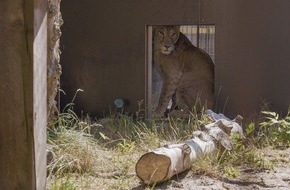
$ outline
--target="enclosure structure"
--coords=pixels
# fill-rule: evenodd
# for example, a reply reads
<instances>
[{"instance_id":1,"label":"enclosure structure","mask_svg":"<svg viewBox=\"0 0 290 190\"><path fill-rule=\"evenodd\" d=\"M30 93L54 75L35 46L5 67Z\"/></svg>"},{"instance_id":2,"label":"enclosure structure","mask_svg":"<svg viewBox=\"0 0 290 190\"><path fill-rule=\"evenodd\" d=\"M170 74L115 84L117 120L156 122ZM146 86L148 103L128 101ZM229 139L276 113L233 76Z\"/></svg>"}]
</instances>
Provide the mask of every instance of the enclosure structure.
<instances>
[{"instance_id":1,"label":"enclosure structure","mask_svg":"<svg viewBox=\"0 0 290 190\"><path fill-rule=\"evenodd\" d=\"M1 189L6 190L24 190L45 189L46 181L46 119L47 115L46 100L47 47L47 0L27 0L23 1L17 0L13 1L7 0L0 0L0 21L1 25L0 32L0 64L1 80L0 97L1 101L0 130L0 179Z\"/></svg>"},{"instance_id":2,"label":"enclosure structure","mask_svg":"<svg viewBox=\"0 0 290 190\"><path fill-rule=\"evenodd\" d=\"M225 0L216 1L212 0L142 0L138 1L128 0L119 1L107 0L92 1L84 0L81 4L76 0L72 0L68 3L62 2L62 10L65 23L63 27L63 37L61 42L63 74L61 81L61 89L65 91L66 95L61 95L61 102L62 107L70 103L77 89L81 88L85 91L78 94L75 100L75 111L80 114L85 113L102 116L104 112L109 112L110 107L114 110L114 100L120 97L129 103L123 108L132 114L139 110L138 101L147 101L148 79L147 75L148 57L146 53L148 48L146 27L152 25L215 25L215 89L216 111L225 113L230 116L238 114L248 115L259 110L263 100L270 102L274 110L285 113L290 102L289 74L290 68L289 60L290 40L288 36L290 32L288 21L290 17L290 2L286 1L275 2L270 0L259 2L240 0L235 1Z\"/></svg>"}]
</instances>

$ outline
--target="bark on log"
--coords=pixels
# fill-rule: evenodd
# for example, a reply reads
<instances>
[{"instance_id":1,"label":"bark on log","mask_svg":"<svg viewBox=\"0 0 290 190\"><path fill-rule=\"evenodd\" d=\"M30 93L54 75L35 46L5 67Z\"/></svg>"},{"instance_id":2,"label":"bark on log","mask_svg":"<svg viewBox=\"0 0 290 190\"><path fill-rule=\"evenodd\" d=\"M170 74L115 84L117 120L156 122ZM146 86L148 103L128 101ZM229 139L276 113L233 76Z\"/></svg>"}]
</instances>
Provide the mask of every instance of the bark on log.
<instances>
[{"instance_id":1,"label":"bark on log","mask_svg":"<svg viewBox=\"0 0 290 190\"><path fill-rule=\"evenodd\" d=\"M192 138L184 143L171 145L162 147L152 151L145 153L138 161L135 168L137 176L146 184L150 185L151 184L158 183L169 179L173 176L185 171L189 169L194 161L202 155L207 154L213 153L217 148L219 144L225 148L229 150L233 147L231 139L229 135L233 135L235 133L242 133L242 127L233 120L219 119L213 123L209 124L204 127L204 131L195 131Z\"/></svg>"},{"instance_id":2,"label":"bark on log","mask_svg":"<svg viewBox=\"0 0 290 190\"><path fill-rule=\"evenodd\" d=\"M63 23L62 16L60 12L60 4L61 0L48 0L48 10L49 8L48 17L48 45L47 52L48 56L47 61L47 102L48 122L50 122L54 120L58 114L58 110L57 108L55 99L59 85L59 81L61 73L60 56L61 52L59 48L59 44L61 35L61 31L60 28Z\"/></svg>"}]
</instances>

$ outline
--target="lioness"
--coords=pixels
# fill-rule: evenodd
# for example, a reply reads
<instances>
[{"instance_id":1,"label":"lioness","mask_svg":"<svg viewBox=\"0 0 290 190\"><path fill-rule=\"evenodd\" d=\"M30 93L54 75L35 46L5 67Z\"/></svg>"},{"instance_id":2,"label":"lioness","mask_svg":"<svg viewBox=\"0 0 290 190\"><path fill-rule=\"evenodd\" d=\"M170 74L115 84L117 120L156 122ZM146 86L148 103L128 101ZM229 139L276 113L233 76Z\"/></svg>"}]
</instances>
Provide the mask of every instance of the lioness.
<instances>
[{"instance_id":1,"label":"lioness","mask_svg":"<svg viewBox=\"0 0 290 190\"><path fill-rule=\"evenodd\" d=\"M153 26L154 50L154 62L163 80L163 84L157 108L154 111L154 117L164 116L170 99L173 99L173 107L179 109L177 110L190 111L195 105L195 107L199 113L204 105L208 108L213 108L214 104L214 63L208 54L204 51L194 46L180 30L180 26ZM179 111L173 111L172 114L176 113Z\"/></svg>"}]
</instances>

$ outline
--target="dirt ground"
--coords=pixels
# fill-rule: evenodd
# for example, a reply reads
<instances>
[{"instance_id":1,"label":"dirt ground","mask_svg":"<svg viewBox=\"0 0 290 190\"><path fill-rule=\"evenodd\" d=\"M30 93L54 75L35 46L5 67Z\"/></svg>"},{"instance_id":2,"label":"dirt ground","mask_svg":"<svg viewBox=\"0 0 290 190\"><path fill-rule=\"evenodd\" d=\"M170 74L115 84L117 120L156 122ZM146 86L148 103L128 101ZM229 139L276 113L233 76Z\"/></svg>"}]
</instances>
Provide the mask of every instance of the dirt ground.
<instances>
[{"instance_id":1,"label":"dirt ground","mask_svg":"<svg viewBox=\"0 0 290 190\"><path fill-rule=\"evenodd\" d=\"M236 179L213 179L209 177L205 176L199 176L195 175L191 172L187 172L175 177L169 182L158 185L153 189L160 190L179 190L183 189L188 190L271 190L286 190L290 189L290 148L283 150L275 150L268 148L263 150L263 152L268 160L274 163L274 166L273 170L265 171L254 171L250 169L241 170L239 177ZM140 190L145 188L140 185L140 186L133 188L133 190Z\"/></svg>"}]
</instances>

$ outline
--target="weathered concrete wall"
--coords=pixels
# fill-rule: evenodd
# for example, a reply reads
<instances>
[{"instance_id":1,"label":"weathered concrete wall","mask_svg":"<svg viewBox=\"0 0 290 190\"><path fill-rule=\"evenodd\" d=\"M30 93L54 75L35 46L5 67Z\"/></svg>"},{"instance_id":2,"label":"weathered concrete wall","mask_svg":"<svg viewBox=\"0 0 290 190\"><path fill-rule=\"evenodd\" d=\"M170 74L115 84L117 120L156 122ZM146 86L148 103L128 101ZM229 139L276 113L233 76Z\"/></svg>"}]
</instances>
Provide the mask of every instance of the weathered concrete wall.
<instances>
[{"instance_id":1,"label":"weathered concrete wall","mask_svg":"<svg viewBox=\"0 0 290 190\"><path fill-rule=\"evenodd\" d=\"M278 1L266 0L262 3L248 0L182 0L178 1L174 0L124 0L120 1L110 0L100 0L96 1L84 0L80 4L78 0L70 0L70 3L63 3L62 8L63 16L66 23L63 28L62 51L63 49L62 62L64 73L62 79L62 89L68 94L61 99L62 106L70 102L76 90L81 87L85 91L78 95L75 102L78 113L82 111L101 115L104 111L108 112L109 106L114 107L113 102L114 98L123 98L128 99L130 103L125 110L133 113L138 110L138 101L145 98L145 26L157 24L214 24L216 28L215 45L215 91L217 102L217 110L232 116L239 114L247 115L260 109L261 99L265 99L270 102L274 110L285 112L290 102L290 79L289 75L290 45L290 26L288 22L290 15L290 1Z\"/></svg>"},{"instance_id":2,"label":"weathered concrete wall","mask_svg":"<svg viewBox=\"0 0 290 190\"><path fill-rule=\"evenodd\" d=\"M197 20L198 16L197 12L198 8L197 0L184 0L180 1L172 0L124 0L120 1L110 0L100 0L96 1L84 0L81 4L76 0L70 0L69 3L62 3L62 12L65 23L62 30L63 36L61 41L63 73L61 79L61 87L67 95L61 97L61 103L62 107L71 102L73 95L79 87L85 91L78 94L75 103L75 110L80 114L82 110L91 114L103 116L104 112L108 113L111 106L114 111L114 106L113 102L117 97L129 100L129 105L125 106L125 111L135 113L138 109L138 101L144 100L145 96L145 25L170 24L197 24Z\"/></svg>"},{"instance_id":3,"label":"weathered concrete wall","mask_svg":"<svg viewBox=\"0 0 290 190\"><path fill-rule=\"evenodd\" d=\"M0 98L1 102L0 111L0 176L0 189L7 190L45 189L46 171L45 167L46 159L45 149L46 139L46 35L46 0L13 0L0 0L0 21L1 25L0 32L1 41L0 46Z\"/></svg>"},{"instance_id":4,"label":"weathered concrete wall","mask_svg":"<svg viewBox=\"0 0 290 190\"><path fill-rule=\"evenodd\" d=\"M62 0L48 0L48 45L47 52L48 56L47 63L47 83L48 87L47 91L48 101L47 99L48 116L48 120L49 122L53 122L56 118L58 111L55 99L59 85L59 81L61 73L60 56L61 53L59 47L61 32L60 28L63 23L62 16L60 12L60 1Z\"/></svg>"},{"instance_id":5,"label":"weathered concrete wall","mask_svg":"<svg viewBox=\"0 0 290 190\"><path fill-rule=\"evenodd\" d=\"M226 114L238 114L247 115L252 112L259 111L263 103L263 99L270 103L271 109L286 114L290 101L290 90L289 86L290 82L290 37L289 39L290 29L289 21L290 15L290 1L279 1L265 0L261 2L246 0L241 0L235 1L227 0L217 1L211 0L213 6L211 15L216 27L216 85L216 97L218 100L220 111L225 107ZM222 90L218 93L220 86Z\"/></svg>"}]
</instances>

